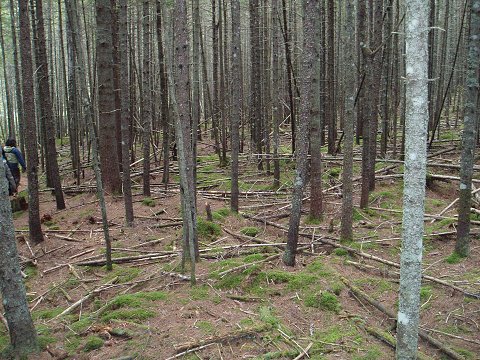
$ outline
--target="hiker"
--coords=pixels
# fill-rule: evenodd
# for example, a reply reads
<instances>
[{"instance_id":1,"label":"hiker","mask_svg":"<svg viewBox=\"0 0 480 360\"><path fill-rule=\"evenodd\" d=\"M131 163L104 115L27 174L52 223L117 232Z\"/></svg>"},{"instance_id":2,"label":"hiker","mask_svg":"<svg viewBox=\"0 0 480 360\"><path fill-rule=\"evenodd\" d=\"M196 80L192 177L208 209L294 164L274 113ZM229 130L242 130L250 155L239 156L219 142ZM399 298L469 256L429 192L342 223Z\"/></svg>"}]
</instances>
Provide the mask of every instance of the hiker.
<instances>
[{"instance_id":1,"label":"hiker","mask_svg":"<svg viewBox=\"0 0 480 360\"><path fill-rule=\"evenodd\" d=\"M3 149L5 154L5 158L15 181L16 187L17 189L20 182L21 175L20 174L19 163L22 168L22 172L26 172L26 165L23 157L19 149L16 148L16 140L10 137L6 142L4 149Z\"/></svg>"},{"instance_id":2,"label":"hiker","mask_svg":"<svg viewBox=\"0 0 480 360\"><path fill-rule=\"evenodd\" d=\"M9 185L9 196L13 195L17 193L17 187L9 166L5 158L5 153L3 149L2 150L2 155L1 160L3 165L5 169L5 175L8 181Z\"/></svg>"}]
</instances>

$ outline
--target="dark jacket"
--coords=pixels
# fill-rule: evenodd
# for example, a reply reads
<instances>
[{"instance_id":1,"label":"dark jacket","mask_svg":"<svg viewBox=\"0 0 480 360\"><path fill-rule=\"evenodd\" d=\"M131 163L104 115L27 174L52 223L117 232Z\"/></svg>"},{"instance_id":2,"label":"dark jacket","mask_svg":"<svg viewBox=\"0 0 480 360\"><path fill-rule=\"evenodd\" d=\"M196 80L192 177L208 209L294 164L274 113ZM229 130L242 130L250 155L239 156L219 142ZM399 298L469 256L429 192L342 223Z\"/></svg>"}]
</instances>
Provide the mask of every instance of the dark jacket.
<instances>
[{"instance_id":1,"label":"dark jacket","mask_svg":"<svg viewBox=\"0 0 480 360\"><path fill-rule=\"evenodd\" d=\"M4 147L5 157L7 161L7 162L11 169L14 168L18 168L19 163L25 171L26 169L26 165L23 157L21 153L16 147L6 146Z\"/></svg>"}]
</instances>

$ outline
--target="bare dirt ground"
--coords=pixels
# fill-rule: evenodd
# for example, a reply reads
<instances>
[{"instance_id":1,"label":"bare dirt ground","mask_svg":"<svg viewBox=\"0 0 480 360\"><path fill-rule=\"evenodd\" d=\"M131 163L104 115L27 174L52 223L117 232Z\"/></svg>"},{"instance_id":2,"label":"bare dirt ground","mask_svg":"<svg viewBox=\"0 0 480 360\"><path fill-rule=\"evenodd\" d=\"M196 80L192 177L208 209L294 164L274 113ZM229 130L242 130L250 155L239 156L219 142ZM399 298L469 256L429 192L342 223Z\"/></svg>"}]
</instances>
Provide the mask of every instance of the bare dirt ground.
<instances>
[{"instance_id":1,"label":"bare dirt ground","mask_svg":"<svg viewBox=\"0 0 480 360\"><path fill-rule=\"evenodd\" d=\"M199 185L198 205L200 220L198 228L202 260L197 266L197 284L193 288L180 272L181 248L180 200L177 186L173 184L164 191L159 173L152 174L152 199L145 199L136 187L134 199L135 227L124 227L123 199L106 196L115 264L112 273L103 267L104 245L100 212L95 195L84 186L93 183L91 171L86 171L83 187L76 190L67 174L63 179L67 194L67 210L56 211L53 197L47 190L41 193L41 212L46 241L36 247L27 242L28 213L15 213L15 224L29 301L42 346L39 359L299 359L393 359L395 351L387 343L395 333L395 322L348 287L353 285L393 312L397 310L398 268L320 242L323 238L338 244L342 195L337 187L325 193L325 218L321 221L314 221L303 215L301 245L305 249L299 254L295 268L285 267L281 261L281 244L286 242L286 232L273 224L288 226L288 205L293 165L290 161L282 161L282 188L276 192L271 189L272 177L257 172L253 159L242 158L241 210L245 215L270 220L271 225L230 213L228 199L223 192L229 189L229 169L219 169L214 156L204 155L199 158ZM421 328L464 359L480 359L480 301L449 286L424 280L421 293ZM355 241L346 245L360 252L398 263L400 254L402 180L398 177L383 178L380 172L375 192L371 196L371 208L355 211ZM424 273L472 294L480 294L479 235L472 236L471 256L466 259L454 258L455 207L432 222L430 217L425 222ZM456 181L435 181L427 190L426 214L437 215L457 197ZM326 160L324 180L325 189L340 183L341 160ZM449 357L430 344L420 339L420 350L427 358L440 359ZM458 164L458 153L449 153L433 159L438 163ZM213 224L205 220L204 202L211 203L214 219ZM431 173L457 176L459 171L431 167ZM2 326L0 334L0 349L8 345L8 335ZM390 175L402 172L400 166L390 171ZM379 163L377 169L383 169L391 164ZM472 231L478 234L478 225L472 224ZM357 196L361 187L357 181L355 189ZM309 202L305 201L304 208L307 213ZM178 181L177 175L173 174L172 182ZM356 163L357 175L361 163ZM208 154L206 147L200 153Z\"/></svg>"}]
</instances>

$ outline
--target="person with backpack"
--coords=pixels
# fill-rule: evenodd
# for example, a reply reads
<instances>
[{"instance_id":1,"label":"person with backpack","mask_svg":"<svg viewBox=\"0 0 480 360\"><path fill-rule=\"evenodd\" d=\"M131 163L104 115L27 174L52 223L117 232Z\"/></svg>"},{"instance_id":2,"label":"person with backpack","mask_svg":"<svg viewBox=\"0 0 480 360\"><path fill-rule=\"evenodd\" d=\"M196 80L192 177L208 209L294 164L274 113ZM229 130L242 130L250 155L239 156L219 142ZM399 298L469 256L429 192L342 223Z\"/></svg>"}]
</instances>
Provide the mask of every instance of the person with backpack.
<instances>
[{"instance_id":1,"label":"person with backpack","mask_svg":"<svg viewBox=\"0 0 480 360\"><path fill-rule=\"evenodd\" d=\"M16 140L10 137L6 142L5 146L3 149L5 156L6 161L15 181L16 187L17 189L21 178L19 166L20 164L22 168L22 172L26 172L26 166L25 161L20 151L16 146Z\"/></svg>"},{"instance_id":2,"label":"person with backpack","mask_svg":"<svg viewBox=\"0 0 480 360\"><path fill-rule=\"evenodd\" d=\"M2 150L2 154L1 161L5 169L5 175L8 181L9 187L9 196L11 196L17 193L17 186L13 177L9 166L5 158L5 153L3 149Z\"/></svg>"}]
</instances>

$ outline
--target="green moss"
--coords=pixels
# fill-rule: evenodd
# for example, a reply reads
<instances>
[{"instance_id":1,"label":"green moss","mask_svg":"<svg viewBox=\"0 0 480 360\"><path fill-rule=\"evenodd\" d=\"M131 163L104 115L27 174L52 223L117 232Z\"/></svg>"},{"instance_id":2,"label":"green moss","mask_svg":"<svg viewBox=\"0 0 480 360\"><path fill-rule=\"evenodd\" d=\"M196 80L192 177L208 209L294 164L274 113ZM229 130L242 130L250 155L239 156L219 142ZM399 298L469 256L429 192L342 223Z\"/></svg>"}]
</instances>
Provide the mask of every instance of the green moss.
<instances>
[{"instance_id":1,"label":"green moss","mask_svg":"<svg viewBox=\"0 0 480 360\"><path fill-rule=\"evenodd\" d=\"M302 273L297 273L293 275L292 276L288 283L288 288L291 290L302 290L307 289L311 285L318 281L318 280L317 276L310 274L300 272Z\"/></svg>"},{"instance_id":2,"label":"green moss","mask_svg":"<svg viewBox=\"0 0 480 360\"><path fill-rule=\"evenodd\" d=\"M278 270L269 270L259 275L261 276L268 280L278 284L279 283L285 283L289 282L292 278L292 273L284 271Z\"/></svg>"},{"instance_id":3,"label":"green moss","mask_svg":"<svg viewBox=\"0 0 480 360\"><path fill-rule=\"evenodd\" d=\"M215 326L210 322L208 321L199 321L196 323L196 327L200 329L205 335L211 335L215 334L216 330Z\"/></svg>"},{"instance_id":4,"label":"green moss","mask_svg":"<svg viewBox=\"0 0 480 360\"><path fill-rule=\"evenodd\" d=\"M133 280L138 277L141 273L143 269L136 267L122 267L118 265L114 265L113 267L113 271L107 273L107 276L105 277L105 281L107 281L111 280L116 277L118 277L118 283L127 283Z\"/></svg>"},{"instance_id":5,"label":"green moss","mask_svg":"<svg viewBox=\"0 0 480 360\"><path fill-rule=\"evenodd\" d=\"M240 325L245 328L246 327L254 327L252 326L256 323L250 318L244 318L239 321L239 323Z\"/></svg>"},{"instance_id":6,"label":"green moss","mask_svg":"<svg viewBox=\"0 0 480 360\"><path fill-rule=\"evenodd\" d=\"M125 320L138 321L145 320L149 318L153 317L157 314L154 311L145 309L120 309L109 312L102 316L102 321L106 322L112 320Z\"/></svg>"},{"instance_id":7,"label":"green moss","mask_svg":"<svg viewBox=\"0 0 480 360\"><path fill-rule=\"evenodd\" d=\"M84 332L93 324L93 321L90 317L86 316L68 326L68 327L76 333L80 334Z\"/></svg>"},{"instance_id":8,"label":"green moss","mask_svg":"<svg viewBox=\"0 0 480 360\"><path fill-rule=\"evenodd\" d=\"M60 314L64 309L62 308L56 308L52 309L48 309L33 311L32 314L32 318L35 320L40 320L40 319L44 320L48 320L53 318Z\"/></svg>"},{"instance_id":9,"label":"green moss","mask_svg":"<svg viewBox=\"0 0 480 360\"><path fill-rule=\"evenodd\" d=\"M450 264L455 264L459 263L466 258L464 257L463 257L459 254L456 252L454 252L446 258L445 259L446 262Z\"/></svg>"},{"instance_id":10,"label":"green moss","mask_svg":"<svg viewBox=\"0 0 480 360\"><path fill-rule=\"evenodd\" d=\"M322 259L320 258L307 265L306 270L307 268L307 271L321 277L328 277L332 275L332 273L330 270L326 269L324 264L322 263Z\"/></svg>"},{"instance_id":11,"label":"green moss","mask_svg":"<svg viewBox=\"0 0 480 360\"><path fill-rule=\"evenodd\" d=\"M38 343L38 344L41 350L44 351L49 344L52 344L57 342L58 341L55 337L48 335L40 335L37 337Z\"/></svg>"},{"instance_id":12,"label":"green moss","mask_svg":"<svg viewBox=\"0 0 480 360\"><path fill-rule=\"evenodd\" d=\"M322 219L318 219L313 217L310 215L305 219L304 223L307 225L320 225L322 223Z\"/></svg>"},{"instance_id":13,"label":"green moss","mask_svg":"<svg viewBox=\"0 0 480 360\"><path fill-rule=\"evenodd\" d=\"M231 211L230 209L226 208L222 208L212 212L212 216L215 221L221 221L223 220L230 215Z\"/></svg>"},{"instance_id":14,"label":"green moss","mask_svg":"<svg viewBox=\"0 0 480 360\"><path fill-rule=\"evenodd\" d=\"M270 307L265 306L261 306L259 309L259 317L261 321L275 328L280 324L280 320L274 315L274 309Z\"/></svg>"},{"instance_id":15,"label":"green moss","mask_svg":"<svg viewBox=\"0 0 480 360\"><path fill-rule=\"evenodd\" d=\"M69 336L71 337L67 337L65 340L64 346L66 351L71 355L73 355L81 345L81 338L76 336Z\"/></svg>"},{"instance_id":16,"label":"green moss","mask_svg":"<svg viewBox=\"0 0 480 360\"><path fill-rule=\"evenodd\" d=\"M240 230L240 232L243 234L247 236L254 237L260 233L260 229L259 229L256 227L245 227Z\"/></svg>"},{"instance_id":17,"label":"green moss","mask_svg":"<svg viewBox=\"0 0 480 360\"><path fill-rule=\"evenodd\" d=\"M367 349L367 353L363 355L359 356L355 356L354 355L353 360L375 360L382 359L384 354L384 352L380 350L379 350L377 346L373 345L373 347L372 345L368 351Z\"/></svg>"},{"instance_id":18,"label":"green moss","mask_svg":"<svg viewBox=\"0 0 480 360\"><path fill-rule=\"evenodd\" d=\"M217 238L221 235L221 228L219 225L212 222L206 220L202 218L198 218L197 223L197 233L200 239L207 240L211 241L216 239Z\"/></svg>"},{"instance_id":19,"label":"green moss","mask_svg":"<svg viewBox=\"0 0 480 360\"><path fill-rule=\"evenodd\" d=\"M24 211L19 211L15 212L11 215L13 215L13 219L18 219L26 212Z\"/></svg>"},{"instance_id":20,"label":"green moss","mask_svg":"<svg viewBox=\"0 0 480 360\"><path fill-rule=\"evenodd\" d=\"M168 298L168 294L164 292L160 291L155 291L151 292L141 292L134 294L137 298L139 298L150 301L156 301L165 300Z\"/></svg>"},{"instance_id":21,"label":"green moss","mask_svg":"<svg viewBox=\"0 0 480 360\"><path fill-rule=\"evenodd\" d=\"M250 263L263 260L265 257L265 255L263 254L258 254L257 253L248 255L244 258L244 260L245 263Z\"/></svg>"},{"instance_id":22,"label":"green moss","mask_svg":"<svg viewBox=\"0 0 480 360\"><path fill-rule=\"evenodd\" d=\"M304 301L305 306L310 307L317 308L330 311L337 313L340 311L341 307L337 297L333 294L329 292L321 292L320 294L316 293L311 293L306 295Z\"/></svg>"},{"instance_id":23,"label":"green moss","mask_svg":"<svg viewBox=\"0 0 480 360\"><path fill-rule=\"evenodd\" d=\"M348 251L342 248L336 248L333 252L335 255L340 256L348 256Z\"/></svg>"},{"instance_id":24,"label":"green moss","mask_svg":"<svg viewBox=\"0 0 480 360\"><path fill-rule=\"evenodd\" d=\"M0 338L0 357L2 354L2 352L6 350L10 345L10 339L8 335L1 335Z\"/></svg>"},{"instance_id":25,"label":"green moss","mask_svg":"<svg viewBox=\"0 0 480 360\"><path fill-rule=\"evenodd\" d=\"M124 295L119 295L114 298L109 302L109 306L107 306L111 309L117 309L125 307L139 307L142 305L142 301L136 296L133 294L122 294Z\"/></svg>"},{"instance_id":26,"label":"green moss","mask_svg":"<svg viewBox=\"0 0 480 360\"><path fill-rule=\"evenodd\" d=\"M142 200L142 205L149 207L155 207L156 205L155 200L149 197L147 197Z\"/></svg>"},{"instance_id":27,"label":"green moss","mask_svg":"<svg viewBox=\"0 0 480 360\"><path fill-rule=\"evenodd\" d=\"M190 290L190 298L193 300L205 300L209 298L210 296L210 288L206 285L202 285L198 286L193 286Z\"/></svg>"},{"instance_id":28,"label":"green moss","mask_svg":"<svg viewBox=\"0 0 480 360\"><path fill-rule=\"evenodd\" d=\"M239 287L242 283L246 276L247 275L242 273L236 274L228 274L219 280L215 285L216 288L221 289L227 290L232 289Z\"/></svg>"},{"instance_id":29,"label":"green moss","mask_svg":"<svg viewBox=\"0 0 480 360\"><path fill-rule=\"evenodd\" d=\"M345 287L345 286L342 282L338 281L336 282L335 282L330 286L330 290L336 295L338 296Z\"/></svg>"},{"instance_id":30,"label":"green moss","mask_svg":"<svg viewBox=\"0 0 480 360\"><path fill-rule=\"evenodd\" d=\"M431 286L422 286L420 290L420 298L421 302L423 302L427 301L430 297L432 295L433 291Z\"/></svg>"},{"instance_id":31,"label":"green moss","mask_svg":"<svg viewBox=\"0 0 480 360\"><path fill-rule=\"evenodd\" d=\"M36 276L38 272L37 271L37 267L29 265L27 265L27 267L23 270L27 277L27 279L31 278Z\"/></svg>"},{"instance_id":32,"label":"green moss","mask_svg":"<svg viewBox=\"0 0 480 360\"><path fill-rule=\"evenodd\" d=\"M89 336L86 341L86 342L84 346L84 350L85 352L89 352L100 348L104 345L104 340L96 336Z\"/></svg>"}]
</instances>

